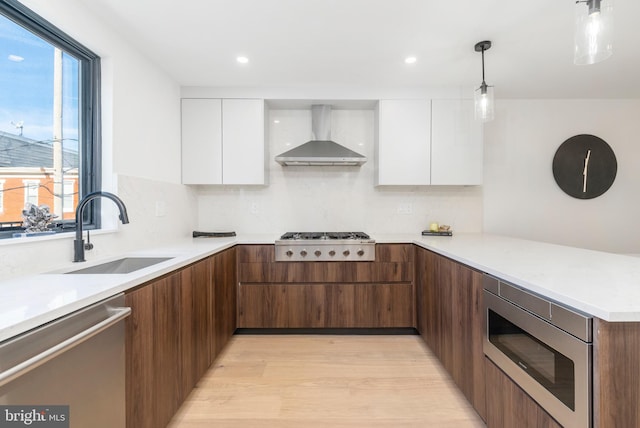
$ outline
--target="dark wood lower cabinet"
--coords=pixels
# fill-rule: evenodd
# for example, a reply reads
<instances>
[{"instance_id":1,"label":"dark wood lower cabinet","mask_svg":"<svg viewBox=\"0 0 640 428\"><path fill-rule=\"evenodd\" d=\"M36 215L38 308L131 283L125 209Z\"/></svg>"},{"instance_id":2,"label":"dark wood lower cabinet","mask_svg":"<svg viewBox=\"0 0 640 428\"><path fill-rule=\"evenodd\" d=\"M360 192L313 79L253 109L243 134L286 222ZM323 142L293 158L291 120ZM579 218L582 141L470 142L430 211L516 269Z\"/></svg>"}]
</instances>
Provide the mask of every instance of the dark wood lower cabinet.
<instances>
[{"instance_id":1,"label":"dark wood lower cabinet","mask_svg":"<svg viewBox=\"0 0 640 428\"><path fill-rule=\"evenodd\" d=\"M127 293L125 299L132 312L126 323L126 386L127 428L159 428L167 425L179 407L235 331L235 294L236 274L235 249L232 248L146 284Z\"/></svg>"},{"instance_id":2,"label":"dark wood lower cabinet","mask_svg":"<svg viewBox=\"0 0 640 428\"><path fill-rule=\"evenodd\" d=\"M396 328L415 327L415 313L413 276L414 272L413 261L414 253L412 244L376 244L376 261L363 262L275 262L274 245L243 245L238 248L238 284L237 320L239 328Z\"/></svg>"},{"instance_id":3,"label":"dark wood lower cabinet","mask_svg":"<svg viewBox=\"0 0 640 428\"><path fill-rule=\"evenodd\" d=\"M412 282L414 269L413 262L413 244L376 244L376 252L375 261L330 261L276 262L274 245L242 245L238 247L238 279L241 284L248 283L379 283Z\"/></svg>"},{"instance_id":4,"label":"dark wood lower cabinet","mask_svg":"<svg viewBox=\"0 0 640 428\"><path fill-rule=\"evenodd\" d=\"M594 317L593 333L594 339L593 365L594 413L594 428L623 427L640 427L640 322L607 322Z\"/></svg>"},{"instance_id":5,"label":"dark wood lower cabinet","mask_svg":"<svg viewBox=\"0 0 640 428\"><path fill-rule=\"evenodd\" d=\"M486 418L484 366L484 355L482 347L483 328L482 273L442 256L421 248L416 248L416 271L415 275L416 289L416 313L418 330L425 342L440 360L455 382L482 418Z\"/></svg>"},{"instance_id":6,"label":"dark wood lower cabinet","mask_svg":"<svg viewBox=\"0 0 640 428\"><path fill-rule=\"evenodd\" d=\"M212 260L207 259L181 270L180 296L181 300L180 315L180 347L182 354L182 375L183 391L182 398L186 397L211 364L211 351L210 342L214 339L213 326L209 319L211 309L214 303L211 279Z\"/></svg>"},{"instance_id":7,"label":"dark wood lower cabinet","mask_svg":"<svg viewBox=\"0 0 640 428\"><path fill-rule=\"evenodd\" d=\"M166 426L195 384L197 370L196 361L204 356L197 357L197 338L200 334L194 327L194 317L193 304L201 297L195 292L191 278L196 268L191 267L166 276L126 294L126 304L132 308L132 313L126 323L127 338L126 361L126 385L127 427L153 428Z\"/></svg>"},{"instance_id":8,"label":"dark wood lower cabinet","mask_svg":"<svg viewBox=\"0 0 640 428\"><path fill-rule=\"evenodd\" d=\"M459 263L444 259L450 267L450 273L452 280L451 304L452 344L452 377L458 386L482 418L486 419L485 388L485 375L483 343L483 296L482 274Z\"/></svg>"},{"instance_id":9,"label":"dark wood lower cabinet","mask_svg":"<svg viewBox=\"0 0 640 428\"><path fill-rule=\"evenodd\" d=\"M133 310L126 322L126 384L127 426L140 428L165 426L176 411L184 394L184 384L181 374L183 370L181 363L182 358L180 342L181 338L179 320L181 304L181 273L174 273L127 294L125 303Z\"/></svg>"},{"instance_id":10,"label":"dark wood lower cabinet","mask_svg":"<svg viewBox=\"0 0 640 428\"><path fill-rule=\"evenodd\" d=\"M245 328L362 328L413 327L413 287L411 283L377 284L240 284L238 292L238 327Z\"/></svg>"},{"instance_id":11,"label":"dark wood lower cabinet","mask_svg":"<svg viewBox=\"0 0 640 428\"><path fill-rule=\"evenodd\" d=\"M487 398L486 403L486 422L488 428L508 428L512 427L525 428L563 428L552 417L518 386L489 359L485 357L486 389ZM610 425L614 427L619 425Z\"/></svg>"},{"instance_id":12,"label":"dark wood lower cabinet","mask_svg":"<svg viewBox=\"0 0 640 428\"><path fill-rule=\"evenodd\" d=\"M212 256L213 270L213 277L212 288L214 296L214 307L211 313L213 329L211 358L210 363L218 356L233 334L236 329L237 268L236 261L236 249L235 247L218 254Z\"/></svg>"},{"instance_id":13,"label":"dark wood lower cabinet","mask_svg":"<svg viewBox=\"0 0 640 428\"><path fill-rule=\"evenodd\" d=\"M153 362L154 348L154 310L153 287L146 286L126 294L126 305L132 308L131 314L126 320L126 420L128 428L155 428L154 413L154 404L156 396L155 389L155 370Z\"/></svg>"},{"instance_id":14,"label":"dark wood lower cabinet","mask_svg":"<svg viewBox=\"0 0 640 428\"><path fill-rule=\"evenodd\" d=\"M177 272L158 281L153 285L153 302L154 306L153 315L153 359L154 375L153 384L156 396L153 408L153 414L158 426L166 426L181 403L184 393L182 378L184 369L191 370L189 362L182 361L180 342L181 322L186 321L181 313L181 275Z\"/></svg>"},{"instance_id":15,"label":"dark wood lower cabinet","mask_svg":"<svg viewBox=\"0 0 640 428\"><path fill-rule=\"evenodd\" d=\"M436 271L435 266L437 257L434 253L420 248L416 248L415 265L416 311L417 329L422 338L435 355L439 357L440 340L439 339L439 300L436 294L437 289L435 286Z\"/></svg>"}]
</instances>

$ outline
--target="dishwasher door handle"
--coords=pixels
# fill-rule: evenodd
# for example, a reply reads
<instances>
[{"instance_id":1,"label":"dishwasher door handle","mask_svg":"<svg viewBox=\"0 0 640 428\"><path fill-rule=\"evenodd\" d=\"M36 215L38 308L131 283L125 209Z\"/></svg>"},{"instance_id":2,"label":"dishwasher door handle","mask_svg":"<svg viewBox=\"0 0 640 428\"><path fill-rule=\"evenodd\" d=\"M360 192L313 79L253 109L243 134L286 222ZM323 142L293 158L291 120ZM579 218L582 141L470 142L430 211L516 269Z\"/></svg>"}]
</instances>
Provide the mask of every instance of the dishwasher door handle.
<instances>
[{"instance_id":1,"label":"dishwasher door handle","mask_svg":"<svg viewBox=\"0 0 640 428\"><path fill-rule=\"evenodd\" d=\"M102 321L34 356L0 373L0 387L25 374L36 368L59 355L77 346L119 322L131 314L131 308L126 307L115 308L113 314Z\"/></svg>"}]
</instances>

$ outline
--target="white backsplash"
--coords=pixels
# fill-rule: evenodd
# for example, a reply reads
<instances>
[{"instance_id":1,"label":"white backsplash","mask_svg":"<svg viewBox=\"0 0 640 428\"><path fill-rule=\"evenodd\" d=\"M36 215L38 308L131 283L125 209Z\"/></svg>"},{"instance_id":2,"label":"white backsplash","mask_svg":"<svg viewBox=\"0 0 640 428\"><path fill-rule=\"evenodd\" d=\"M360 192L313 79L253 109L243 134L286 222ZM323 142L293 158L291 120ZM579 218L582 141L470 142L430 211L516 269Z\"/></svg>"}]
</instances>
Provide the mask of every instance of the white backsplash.
<instances>
[{"instance_id":1,"label":"white backsplash","mask_svg":"<svg viewBox=\"0 0 640 428\"><path fill-rule=\"evenodd\" d=\"M139 248L149 248L174 242L191 236L197 217L197 196L191 187L178 184L125 176L120 176L118 180L118 188L122 198L127 204L130 223L127 227L133 225L127 232L122 234L122 239L126 242L126 246L134 249ZM121 247L115 246L112 251L119 251Z\"/></svg>"},{"instance_id":2,"label":"white backsplash","mask_svg":"<svg viewBox=\"0 0 640 428\"><path fill-rule=\"evenodd\" d=\"M269 186L197 186L199 207L198 229L206 231L231 230L242 233L283 233L287 231L361 231L372 234L381 233L418 233L432 222L451 225L454 230L462 232L480 232L482 228L482 186L374 186L374 112L370 110L332 110L332 140L366 156L369 160L361 167L303 167L284 167L273 161L274 157L311 139L311 110L273 110L269 112L268 154Z\"/></svg>"}]
</instances>

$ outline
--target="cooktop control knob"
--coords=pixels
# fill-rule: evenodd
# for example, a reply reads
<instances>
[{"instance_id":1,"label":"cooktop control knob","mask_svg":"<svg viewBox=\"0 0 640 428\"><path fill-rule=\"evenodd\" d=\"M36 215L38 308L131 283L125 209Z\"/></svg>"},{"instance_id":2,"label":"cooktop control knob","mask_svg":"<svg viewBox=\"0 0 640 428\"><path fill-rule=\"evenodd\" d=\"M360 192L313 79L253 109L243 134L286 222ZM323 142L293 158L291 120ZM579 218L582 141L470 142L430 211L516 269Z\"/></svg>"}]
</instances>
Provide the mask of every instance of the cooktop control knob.
<instances>
[{"instance_id":1,"label":"cooktop control knob","mask_svg":"<svg viewBox=\"0 0 640 428\"><path fill-rule=\"evenodd\" d=\"M364 251L363 249L358 249L357 254L359 256L363 256L365 252Z\"/></svg>"},{"instance_id":2,"label":"cooktop control knob","mask_svg":"<svg viewBox=\"0 0 640 428\"><path fill-rule=\"evenodd\" d=\"M291 250L287 250L285 253L285 255L289 257L293 256L293 251Z\"/></svg>"},{"instance_id":3,"label":"cooktop control knob","mask_svg":"<svg viewBox=\"0 0 640 428\"><path fill-rule=\"evenodd\" d=\"M300 251L300 255L303 257L305 257L307 255L307 251L304 249Z\"/></svg>"},{"instance_id":4,"label":"cooktop control knob","mask_svg":"<svg viewBox=\"0 0 640 428\"><path fill-rule=\"evenodd\" d=\"M335 256L336 253L335 250L330 250L328 254L332 257Z\"/></svg>"},{"instance_id":5,"label":"cooktop control knob","mask_svg":"<svg viewBox=\"0 0 640 428\"><path fill-rule=\"evenodd\" d=\"M315 250L314 254L316 255L314 256L320 257L321 253L322 254L320 250Z\"/></svg>"},{"instance_id":6,"label":"cooktop control knob","mask_svg":"<svg viewBox=\"0 0 640 428\"><path fill-rule=\"evenodd\" d=\"M344 256L346 257L350 255L350 251L348 250L344 250L343 253Z\"/></svg>"}]
</instances>

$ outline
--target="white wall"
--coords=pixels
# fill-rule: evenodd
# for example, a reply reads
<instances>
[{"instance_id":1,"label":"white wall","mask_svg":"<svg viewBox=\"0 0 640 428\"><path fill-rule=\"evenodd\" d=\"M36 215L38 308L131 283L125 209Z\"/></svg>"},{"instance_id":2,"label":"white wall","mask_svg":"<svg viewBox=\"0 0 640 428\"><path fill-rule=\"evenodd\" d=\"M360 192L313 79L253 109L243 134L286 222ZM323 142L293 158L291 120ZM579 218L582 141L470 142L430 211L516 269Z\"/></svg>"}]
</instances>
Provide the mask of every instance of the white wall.
<instances>
[{"instance_id":1,"label":"white wall","mask_svg":"<svg viewBox=\"0 0 640 428\"><path fill-rule=\"evenodd\" d=\"M74 0L22 0L23 4L39 14L101 57L102 62L103 140L107 162L114 161L107 165L107 174L113 172L176 183L180 183L180 121L179 108L180 86L126 41L119 36L118 31L87 10L82 1Z\"/></svg>"},{"instance_id":2,"label":"white wall","mask_svg":"<svg viewBox=\"0 0 640 428\"><path fill-rule=\"evenodd\" d=\"M22 3L95 52L102 58L103 170L103 188L120 194L130 211L131 223L120 227L119 232L92 236L95 249L87 254L87 260L112 253L150 247L188 236L196 221L194 190L180 184L180 88L178 84L120 37L117 31L87 10L82 2L77 0L22 0ZM0 278L49 270L72 259L72 237L12 244L6 242L0 243ZM116 217L110 203L106 202L102 205L111 212L106 215L105 223L113 224ZM166 207L166 216L155 217L156 201Z\"/></svg>"},{"instance_id":3,"label":"white wall","mask_svg":"<svg viewBox=\"0 0 640 428\"><path fill-rule=\"evenodd\" d=\"M417 236L432 221L449 224L459 232L480 232L482 225L482 187L429 187L425 186L405 187L374 187L373 171L374 167L374 110L332 110L332 139L367 157L369 161L361 167L283 167L272 160L275 156L310 139L311 127L311 114L309 109L295 110L271 109L269 113L268 158L270 186L240 187L218 187L210 186L198 188L199 212L198 228L202 230L232 230L248 233L272 233L281 234L288 231L363 231L371 234L382 233L413 233ZM398 208L411 204L412 214L399 214Z\"/></svg>"},{"instance_id":4,"label":"white wall","mask_svg":"<svg viewBox=\"0 0 640 428\"><path fill-rule=\"evenodd\" d=\"M485 125L484 230L488 232L567 245L620 253L640 253L640 199L638 189L640 182L640 119L640 100L499 100L494 121ZM559 145L569 138L579 134L593 134L605 140L615 152L618 163L618 174L612 187L602 196L589 200L579 200L566 195L556 184L552 174L552 160Z\"/></svg>"}]
</instances>

